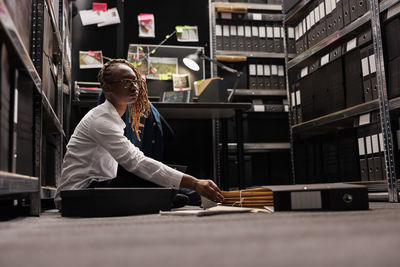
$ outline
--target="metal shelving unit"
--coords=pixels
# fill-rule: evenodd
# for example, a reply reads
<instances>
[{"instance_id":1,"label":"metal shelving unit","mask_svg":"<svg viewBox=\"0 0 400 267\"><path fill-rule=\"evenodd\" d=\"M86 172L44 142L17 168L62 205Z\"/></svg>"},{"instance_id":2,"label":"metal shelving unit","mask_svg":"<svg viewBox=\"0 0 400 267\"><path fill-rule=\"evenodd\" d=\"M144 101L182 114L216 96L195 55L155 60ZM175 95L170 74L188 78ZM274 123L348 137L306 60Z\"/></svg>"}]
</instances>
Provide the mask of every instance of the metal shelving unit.
<instances>
[{"instance_id":1,"label":"metal shelving unit","mask_svg":"<svg viewBox=\"0 0 400 267\"><path fill-rule=\"evenodd\" d=\"M46 186L42 180L43 170L47 163L42 161L43 149L43 133L53 135L57 144L55 166L49 166L54 169L55 179L60 175L61 169L62 154L64 143L65 133L63 127L63 101L61 95L65 90L64 86L64 82L70 87L70 69L64 53L64 41L66 38L60 30L64 22L64 7L69 8L71 7L69 0L58 0L60 20L56 21L56 15L49 0L32 0L32 18L31 47L29 53L24 45L12 18L3 0L0 0L0 29L7 38L7 43L12 52L17 55L17 64L14 69L27 74L26 77L32 82L33 98L33 129L32 133L33 137L33 165L32 176L22 175L17 173L0 171L0 196L24 194L28 193L30 200L30 210L32 215L39 215L41 210L41 199L46 199L54 197L55 188ZM44 22L44 16L47 12L49 16L52 29L53 45L53 59L57 69L57 73L50 67L50 73L56 81L55 89L57 97L55 101L55 106L51 104L49 99L42 89L43 84L41 79L42 69ZM19 88L24 93L28 88ZM69 77L69 81L63 78Z\"/></svg>"},{"instance_id":2,"label":"metal shelving unit","mask_svg":"<svg viewBox=\"0 0 400 267\"><path fill-rule=\"evenodd\" d=\"M255 21L260 20L264 21L283 22L282 5L258 4L248 3L214 2L209 0L210 34L210 57L218 60L218 57L224 56L241 57L242 59L237 61L258 60L272 59L270 60L282 60L282 66L287 53L264 52L256 51L240 51L216 50L216 29L217 13L222 13L239 12L241 8L242 18ZM217 120L213 120L213 128L215 133L214 138L214 147L219 148L219 152L214 155L216 166L214 170L214 175L218 181L227 180L220 177L226 174L222 166L221 157L225 153L235 153L238 157L237 162L238 166L239 187L244 184L244 154L253 153L272 153L278 151L288 151L290 147L289 143L284 143L246 142L242 144L231 143L225 148L221 145L221 131L226 131L227 125ZM278 89L254 89L240 88L233 91L233 99L240 99L241 103L244 98L250 101L253 99L285 99L287 96L286 90ZM267 111L261 112L249 111L244 115L258 115L254 113L272 114L279 111ZM211 76L214 77L218 75L218 70L216 64L211 64ZM241 120L235 122L237 125L243 122ZM281 104L284 113L284 105L281 101ZM292 53L289 57L296 57ZM228 89L231 93L234 89Z\"/></svg>"},{"instance_id":3,"label":"metal shelving unit","mask_svg":"<svg viewBox=\"0 0 400 267\"><path fill-rule=\"evenodd\" d=\"M292 161L294 164L294 155L293 151L294 143L294 134L300 134L306 132L314 132L318 135L320 130L324 127L326 131L331 131L328 126L339 127L343 127L334 124L343 122L347 119L351 119L359 115L379 110L381 129L383 136L385 164L386 165L387 189L390 202L398 202L398 195L395 168L391 124L389 111L398 109L400 106L400 98L388 99L385 74L383 53L380 20L380 13L400 2L397 0L387 0L383 1L379 4L377 0L370 0L371 10L348 25L332 34L291 60L287 60L287 71L300 69L308 65L314 60L333 48L355 37L354 33L368 23L371 23L372 32L372 36L376 66L377 84L379 97L375 100L342 110L317 118L291 126L290 129L291 133ZM286 14L285 25L293 23L299 18L311 0L302 0ZM287 93L290 94L289 80L287 80ZM293 180L295 183L295 172L293 167Z\"/></svg>"}]
</instances>

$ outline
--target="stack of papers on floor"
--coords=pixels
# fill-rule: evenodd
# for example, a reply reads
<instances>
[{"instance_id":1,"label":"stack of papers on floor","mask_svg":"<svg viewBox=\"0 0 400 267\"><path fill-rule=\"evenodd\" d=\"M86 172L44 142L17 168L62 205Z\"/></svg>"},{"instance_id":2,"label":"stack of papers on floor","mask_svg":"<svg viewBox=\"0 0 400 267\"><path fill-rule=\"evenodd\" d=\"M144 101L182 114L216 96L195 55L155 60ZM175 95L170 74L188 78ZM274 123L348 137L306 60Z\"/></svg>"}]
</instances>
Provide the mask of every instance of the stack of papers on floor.
<instances>
[{"instance_id":1,"label":"stack of papers on floor","mask_svg":"<svg viewBox=\"0 0 400 267\"><path fill-rule=\"evenodd\" d=\"M271 189L265 187L261 188L257 188L241 190L233 191L223 191L224 200L222 205L227 206L237 207L256 208L262 209L269 206L272 207L274 206L273 193Z\"/></svg>"},{"instance_id":2,"label":"stack of papers on floor","mask_svg":"<svg viewBox=\"0 0 400 267\"><path fill-rule=\"evenodd\" d=\"M216 206L205 210L201 209L189 210L184 210L164 211L160 211L160 215L177 216L206 216L223 214L242 213L260 213L258 212L267 213L271 213L272 211L265 209L256 209L248 208L234 207L220 206Z\"/></svg>"}]
</instances>

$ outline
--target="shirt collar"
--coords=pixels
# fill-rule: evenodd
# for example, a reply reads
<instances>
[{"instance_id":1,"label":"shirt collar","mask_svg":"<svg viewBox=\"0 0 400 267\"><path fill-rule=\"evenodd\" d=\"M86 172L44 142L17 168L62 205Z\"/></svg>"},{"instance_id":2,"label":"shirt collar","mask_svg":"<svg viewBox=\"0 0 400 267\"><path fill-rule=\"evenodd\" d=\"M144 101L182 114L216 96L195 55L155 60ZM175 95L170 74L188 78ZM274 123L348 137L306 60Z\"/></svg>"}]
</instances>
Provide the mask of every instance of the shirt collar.
<instances>
[{"instance_id":1,"label":"shirt collar","mask_svg":"<svg viewBox=\"0 0 400 267\"><path fill-rule=\"evenodd\" d=\"M113 116L115 117L116 121L121 127L125 128L126 126L125 122L123 121L113 104L106 99L104 103L104 104L108 109L112 115Z\"/></svg>"}]
</instances>

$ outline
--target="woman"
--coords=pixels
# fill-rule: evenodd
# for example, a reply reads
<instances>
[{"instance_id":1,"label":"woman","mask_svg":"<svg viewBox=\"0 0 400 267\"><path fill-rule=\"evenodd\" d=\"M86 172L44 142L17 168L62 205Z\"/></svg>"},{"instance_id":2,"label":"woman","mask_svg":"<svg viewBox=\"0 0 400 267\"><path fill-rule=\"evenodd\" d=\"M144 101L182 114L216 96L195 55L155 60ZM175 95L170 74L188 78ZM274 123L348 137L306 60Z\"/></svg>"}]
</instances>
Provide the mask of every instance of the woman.
<instances>
[{"instance_id":1,"label":"woman","mask_svg":"<svg viewBox=\"0 0 400 267\"><path fill-rule=\"evenodd\" d=\"M223 197L219 188L210 180L200 180L171 168L158 161L147 157L124 136L125 123L121 118L129 104L129 119L133 122L132 127L138 136L140 132L140 118L148 116L149 108L146 84L136 68L130 63L123 59L115 59L106 63L100 71L98 77L104 92L106 99L104 103L89 111L79 123L69 141L63 163L62 168L61 178L58 184L55 201L57 208L61 209L60 191L65 190L70 190L101 186L112 187L136 187L161 186L176 189L183 187L194 190L201 195L216 201L222 201ZM128 178L116 176L118 164L135 175Z\"/></svg>"}]
</instances>

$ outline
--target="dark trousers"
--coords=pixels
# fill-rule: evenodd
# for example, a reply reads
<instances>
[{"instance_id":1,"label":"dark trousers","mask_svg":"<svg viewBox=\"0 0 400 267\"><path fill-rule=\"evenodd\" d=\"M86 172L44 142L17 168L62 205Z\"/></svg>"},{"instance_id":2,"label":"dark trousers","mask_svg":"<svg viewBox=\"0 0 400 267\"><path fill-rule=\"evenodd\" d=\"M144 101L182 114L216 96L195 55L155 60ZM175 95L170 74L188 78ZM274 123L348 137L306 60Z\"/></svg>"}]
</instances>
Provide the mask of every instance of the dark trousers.
<instances>
[{"instance_id":1,"label":"dark trousers","mask_svg":"<svg viewBox=\"0 0 400 267\"><path fill-rule=\"evenodd\" d=\"M117 188L132 187L134 188L139 187L148 188L161 187L161 186L147 180L141 178L129 172L125 169L122 166L118 165L118 170L117 175L115 178L105 181L100 182L94 181L89 185L89 188L106 188L104 187L113 188Z\"/></svg>"}]
</instances>

